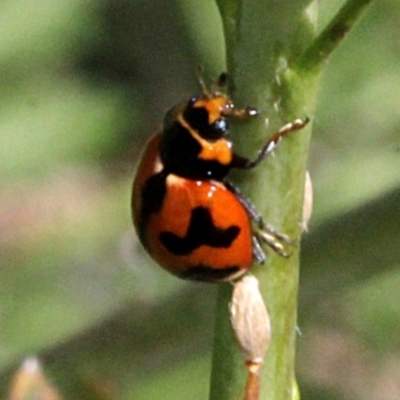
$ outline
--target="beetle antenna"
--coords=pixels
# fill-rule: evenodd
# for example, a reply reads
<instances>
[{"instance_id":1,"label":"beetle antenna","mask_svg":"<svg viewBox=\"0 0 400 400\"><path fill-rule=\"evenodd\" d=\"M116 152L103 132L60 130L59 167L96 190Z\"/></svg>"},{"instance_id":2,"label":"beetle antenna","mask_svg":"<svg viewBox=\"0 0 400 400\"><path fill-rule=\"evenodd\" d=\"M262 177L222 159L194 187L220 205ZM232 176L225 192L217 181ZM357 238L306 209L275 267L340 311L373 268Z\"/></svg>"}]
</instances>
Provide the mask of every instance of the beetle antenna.
<instances>
[{"instance_id":1,"label":"beetle antenna","mask_svg":"<svg viewBox=\"0 0 400 400\"><path fill-rule=\"evenodd\" d=\"M228 79L228 74L226 72L222 72L218 78L217 83L217 87L220 88L225 87L227 85Z\"/></svg>"},{"instance_id":2,"label":"beetle antenna","mask_svg":"<svg viewBox=\"0 0 400 400\"><path fill-rule=\"evenodd\" d=\"M219 76L216 82L212 85L211 90L212 93L219 92L219 88L220 89L226 86L227 82L228 76L226 72L222 72Z\"/></svg>"},{"instance_id":3,"label":"beetle antenna","mask_svg":"<svg viewBox=\"0 0 400 400\"><path fill-rule=\"evenodd\" d=\"M204 67L201 65L199 65L197 69L197 75L198 81L201 87L203 94L209 96L209 91L205 82L204 77Z\"/></svg>"}]
</instances>

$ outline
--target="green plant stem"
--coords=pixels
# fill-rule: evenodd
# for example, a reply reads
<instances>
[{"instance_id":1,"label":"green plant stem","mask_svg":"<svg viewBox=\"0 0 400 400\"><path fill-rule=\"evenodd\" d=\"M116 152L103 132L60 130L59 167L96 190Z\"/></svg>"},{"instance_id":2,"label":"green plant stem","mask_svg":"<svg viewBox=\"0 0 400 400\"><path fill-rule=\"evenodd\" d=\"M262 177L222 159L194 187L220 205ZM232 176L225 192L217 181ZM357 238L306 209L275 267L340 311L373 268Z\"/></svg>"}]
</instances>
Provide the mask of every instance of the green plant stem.
<instances>
[{"instance_id":1,"label":"green plant stem","mask_svg":"<svg viewBox=\"0 0 400 400\"><path fill-rule=\"evenodd\" d=\"M260 147L277 128L299 117L312 116L314 106L315 90L318 74L305 79L289 68L291 62L310 42L313 37L314 27L311 20L305 17L300 8L296 11L292 1L282 1L277 8L272 1L243 1L235 3L221 0L219 4L223 18L226 41L228 76L230 76L229 91L237 106L256 106L262 115L258 118L243 122L232 127L232 134L236 152L253 158ZM272 341L265 364L261 372L261 398L272 400L291 398L293 390L298 274L298 246L290 249L292 256L287 260L268 252L268 260L265 266L255 266L252 271L260 282L260 288L270 313L272 325ZM297 241L300 235L300 218L310 130L305 129L285 140L276 152L276 157L270 157L255 171L234 174L235 180L255 204L267 221ZM242 398L246 375L245 364L231 331L228 308L232 285L220 286L216 316L216 328L210 400L237 400ZM269 125L266 130L265 120L268 116Z\"/></svg>"},{"instance_id":2,"label":"green plant stem","mask_svg":"<svg viewBox=\"0 0 400 400\"><path fill-rule=\"evenodd\" d=\"M296 63L296 68L300 70L312 70L316 68L320 68L334 50L342 41L357 21L360 19L361 15L373 0L348 0L343 5L331 21L321 33L313 42L309 48L303 53Z\"/></svg>"},{"instance_id":3,"label":"green plant stem","mask_svg":"<svg viewBox=\"0 0 400 400\"><path fill-rule=\"evenodd\" d=\"M321 69L304 70L309 67L302 54L318 52L318 46L326 47L326 41L320 40L314 42L317 7L301 0L283 0L278 3L272 0L217 0L223 22L226 45L227 68L229 77L229 93L237 106L256 106L260 112L260 117L237 123L231 129L235 150L239 154L254 158L257 151L272 133L281 126L297 118L307 116L312 118ZM272 341L261 374L261 399L276 400L287 400L296 397L295 390L294 361L297 320L297 294L299 270L299 246L293 246L290 259L284 259L269 251L266 265L253 267L252 272L259 280L261 290L270 314L272 326ZM284 140L273 156L264 161L254 172L238 172L233 175L234 180L257 207L267 221L299 243L301 233L300 228L304 182L310 135L310 126ZM246 376L245 364L231 330L228 307L233 285L227 284L220 287L217 304L210 400L237 400L242 399ZM268 128L265 123L268 117Z\"/></svg>"}]
</instances>

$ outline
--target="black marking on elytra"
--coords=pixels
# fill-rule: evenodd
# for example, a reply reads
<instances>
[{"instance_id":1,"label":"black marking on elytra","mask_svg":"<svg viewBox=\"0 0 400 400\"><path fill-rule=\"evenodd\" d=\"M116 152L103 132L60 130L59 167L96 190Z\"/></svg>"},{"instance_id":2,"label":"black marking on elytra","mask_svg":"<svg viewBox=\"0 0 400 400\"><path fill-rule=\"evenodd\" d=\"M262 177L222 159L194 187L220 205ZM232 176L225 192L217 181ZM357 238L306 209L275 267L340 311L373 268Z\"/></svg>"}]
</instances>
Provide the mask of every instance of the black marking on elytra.
<instances>
[{"instance_id":1,"label":"black marking on elytra","mask_svg":"<svg viewBox=\"0 0 400 400\"><path fill-rule=\"evenodd\" d=\"M141 194L141 203L142 207L140 215L139 229L139 233L142 239L144 234L147 222L150 215L156 213L160 211L162 207L166 193L166 179L167 175L162 171L150 177L145 183L142 189Z\"/></svg>"},{"instance_id":2,"label":"black marking on elytra","mask_svg":"<svg viewBox=\"0 0 400 400\"><path fill-rule=\"evenodd\" d=\"M170 252L176 255L188 255L196 249L203 245L204 245L216 248L226 248L230 247L234 239L238 236L240 229L237 225L232 225L225 229L216 227L213 223L209 209L204 207L197 207L192 210L189 226L185 236L181 237L172 232L161 232L159 236L161 242L168 250Z\"/></svg>"},{"instance_id":3,"label":"black marking on elytra","mask_svg":"<svg viewBox=\"0 0 400 400\"><path fill-rule=\"evenodd\" d=\"M191 267L183 271L176 272L176 275L181 278L184 279L203 281L219 281L226 280L237 274L240 268L236 266L228 266L222 269L218 269L207 266L199 265L197 266Z\"/></svg>"}]
</instances>

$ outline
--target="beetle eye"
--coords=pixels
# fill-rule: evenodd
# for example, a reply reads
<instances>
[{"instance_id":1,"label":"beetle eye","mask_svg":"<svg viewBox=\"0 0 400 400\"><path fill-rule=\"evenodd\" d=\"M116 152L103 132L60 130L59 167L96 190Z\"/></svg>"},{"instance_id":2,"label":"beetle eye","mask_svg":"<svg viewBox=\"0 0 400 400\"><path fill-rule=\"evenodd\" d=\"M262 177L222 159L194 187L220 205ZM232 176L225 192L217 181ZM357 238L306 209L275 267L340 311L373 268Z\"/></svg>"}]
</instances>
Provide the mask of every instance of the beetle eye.
<instances>
[{"instance_id":1,"label":"beetle eye","mask_svg":"<svg viewBox=\"0 0 400 400\"><path fill-rule=\"evenodd\" d=\"M223 137L227 131L228 129L228 122L225 118L221 118L217 120L211 125L210 126L208 130L209 132L208 136L213 139L217 139Z\"/></svg>"},{"instance_id":2,"label":"beetle eye","mask_svg":"<svg viewBox=\"0 0 400 400\"><path fill-rule=\"evenodd\" d=\"M198 100L198 99L197 97L193 97L189 100L188 105L189 107L193 106Z\"/></svg>"}]
</instances>

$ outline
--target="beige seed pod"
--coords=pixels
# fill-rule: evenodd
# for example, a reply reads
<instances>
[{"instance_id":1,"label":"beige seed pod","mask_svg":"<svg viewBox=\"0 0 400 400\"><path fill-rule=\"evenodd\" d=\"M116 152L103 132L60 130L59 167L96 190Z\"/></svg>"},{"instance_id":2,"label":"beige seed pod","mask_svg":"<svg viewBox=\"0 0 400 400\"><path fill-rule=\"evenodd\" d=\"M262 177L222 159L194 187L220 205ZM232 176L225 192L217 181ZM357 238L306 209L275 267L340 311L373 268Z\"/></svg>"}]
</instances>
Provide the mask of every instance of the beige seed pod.
<instances>
[{"instance_id":1,"label":"beige seed pod","mask_svg":"<svg viewBox=\"0 0 400 400\"><path fill-rule=\"evenodd\" d=\"M245 360L249 364L262 364L269 346L271 334L270 318L260 292L258 280L253 276L246 276L239 281L235 285L230 306L231 318L231 323Z\"/></svg>"},{"instance_id":2,"label":"beige seed pod","mask_svg":"<svg viewBox=\"0 0 400 400\"><path fill-rule=\"evenodd\" d=\"M312 183L309 171L306 172L305 181L305 185L303 205L303 210L301 226L303 231L307 232L308 230L308 223L310 219L312 214L313 202L313 190Z\"/></svg>"},{"instance_id":3,"label":"beige seed pod","mask_svg":"<svg viewBox=\"0 0 400 400\"><path fill-rule=\"evenodd\" d=\"M55 387L50 383L44 375L39 360L33 357L25 360L20 368L16 373L10 386L8 400L25 400L29 399L48 400L60 400L62 399Z\"/></svg>"}]
</instances>

